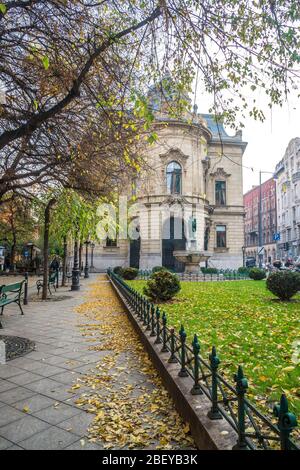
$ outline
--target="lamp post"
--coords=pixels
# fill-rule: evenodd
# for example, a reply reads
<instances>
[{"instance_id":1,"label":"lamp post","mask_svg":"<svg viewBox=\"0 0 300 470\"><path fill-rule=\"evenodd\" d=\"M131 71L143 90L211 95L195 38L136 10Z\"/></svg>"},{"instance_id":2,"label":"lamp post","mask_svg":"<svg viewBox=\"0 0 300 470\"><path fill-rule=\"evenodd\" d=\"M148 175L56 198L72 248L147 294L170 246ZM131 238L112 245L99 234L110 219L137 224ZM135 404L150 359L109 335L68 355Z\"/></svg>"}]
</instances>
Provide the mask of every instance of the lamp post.
<instances>
[{"instance_id":1,"label":"lamp post","mask_svg":"<svg viewBox=\"0 0 300 470\"><path fill-rule=\"evenodd\" d=\"M90 243L90 241L86 240L85 243L86 247L85 260L84 277L85 278L89 278L89 273L88 256L88 246Z\"/></svg>"},{"instance_id":2,"label":"lamp post","mask_svg":"<svg viewBox=\"0 0 300 470\"><path fill-rule=\"evenodd\" d=\"M91 246L91 260L90 269L94 269L93 261L94 253L95 244L92 241Z\"/></svg>"},{"instance_id":3,"label":"lamp post","mask_svg":"<svg viewBox=\"0 0 300 470\"><path fill-rule=\"evenodd\" d=\"M78 246L78 236L76 233L76 236L74 244L74 260L72 272L72 282L71 289L72 291L76 291L80 290L80 274L79 265Z\"/></svg>"}]
</instances>

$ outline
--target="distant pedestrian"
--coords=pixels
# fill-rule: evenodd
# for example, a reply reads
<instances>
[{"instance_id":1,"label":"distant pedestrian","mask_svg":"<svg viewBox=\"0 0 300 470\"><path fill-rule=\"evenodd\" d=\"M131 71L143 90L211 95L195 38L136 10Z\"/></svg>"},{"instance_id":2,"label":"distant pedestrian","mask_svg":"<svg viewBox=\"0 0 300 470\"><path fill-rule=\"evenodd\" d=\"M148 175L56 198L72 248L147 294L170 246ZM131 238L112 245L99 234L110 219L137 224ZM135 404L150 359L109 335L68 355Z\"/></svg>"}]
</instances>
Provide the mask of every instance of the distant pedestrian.
<instances>
[{"instance_id":1,"label":"distant pedestrian","mask_svg":"<svg viewBox=\"0 0 300 470\"><path fill-rule=\"evenodd\" d=\"M54 271L58 271L60 266L60 262L57 256L55 256L52 261L50 265L50 270Z\"/></svg>"}]
</instances>

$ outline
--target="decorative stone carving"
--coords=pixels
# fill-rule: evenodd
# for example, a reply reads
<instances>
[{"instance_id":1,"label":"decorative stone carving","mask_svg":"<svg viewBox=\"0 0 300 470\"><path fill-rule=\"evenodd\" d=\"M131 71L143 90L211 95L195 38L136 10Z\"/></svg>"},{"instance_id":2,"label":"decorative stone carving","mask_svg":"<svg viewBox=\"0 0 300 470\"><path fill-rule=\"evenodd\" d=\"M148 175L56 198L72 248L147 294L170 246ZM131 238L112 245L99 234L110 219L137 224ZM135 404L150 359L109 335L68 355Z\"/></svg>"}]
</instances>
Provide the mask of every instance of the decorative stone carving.
<instances>
[{"instance_id":1,"label":"decorative stone carving","mask_svg":"<svg viewBox=\"0 0 300 470\"><path fill-rule=\"evenodd\" d=\"M170 206L176 204L183 206L187 204L191 204L186 198L180 195L173 195L171 194L164 199L160 205L168 204Z\"/></svg>"},{"instance_id":2,"label":"decorative stone carving","mask_svg":"<svg viewBox=\"0 0 300 470\"><path fill-rule=\"evenodd\" d=\"M189 157L182 152L178 147L173 147L175 148L172 148L165 153L159 155L161 159L165 162L166 165L167 161L172 161L174 160L179 162L180 163L184 164L185 162Z\"/></svg>"},{"instance_id":3,"label":"decorative stone carving","mask_svg":"<svg viewBox=\"0 0 300 470\"><path fill-rule=\"evenodd\" d=\"M211 178L221 177L222 178L227 178L231 176L231 174L227 173L224 169L224 168L218 167L214 173L210 173Z\"/></svg>"}]
</instances>

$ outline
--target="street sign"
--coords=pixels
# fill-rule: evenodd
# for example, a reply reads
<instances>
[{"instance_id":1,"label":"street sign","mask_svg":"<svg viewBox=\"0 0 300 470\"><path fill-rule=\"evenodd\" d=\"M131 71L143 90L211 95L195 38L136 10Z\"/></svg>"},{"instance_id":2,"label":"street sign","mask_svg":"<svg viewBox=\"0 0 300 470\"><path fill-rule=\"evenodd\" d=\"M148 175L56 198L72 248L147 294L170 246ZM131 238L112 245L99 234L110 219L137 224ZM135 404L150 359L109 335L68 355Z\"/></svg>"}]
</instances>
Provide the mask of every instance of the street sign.
<instances>
[{"instance_id":1,"label":"street sign","mask_svg":"<svg viewBox=\"0 0 300 470\"><path fill-rule=\"evenodd\" d=\"M273 240L276 241L280 241L280 233L274 233L273 236Z\"/></svg>"},{"instance_id":2,"label":"street sign","mask_svg":"<svg viewBox=\"0 0 300 470\"><path fill-rule=\"evenodd\" d=\"M260 246L262 247L258 247L258 255L259 255L263 254L264 250L264 246Z\"/></svg>"}]
</instances>

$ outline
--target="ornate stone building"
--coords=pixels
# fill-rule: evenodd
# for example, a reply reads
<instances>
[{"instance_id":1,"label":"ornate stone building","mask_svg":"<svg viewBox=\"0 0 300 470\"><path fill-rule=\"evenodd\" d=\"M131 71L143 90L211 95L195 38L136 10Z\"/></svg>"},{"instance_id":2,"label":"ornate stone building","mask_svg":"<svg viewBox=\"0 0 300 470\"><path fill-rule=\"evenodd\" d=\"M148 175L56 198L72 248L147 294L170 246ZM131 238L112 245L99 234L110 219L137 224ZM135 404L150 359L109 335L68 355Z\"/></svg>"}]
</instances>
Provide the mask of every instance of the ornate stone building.
<instances>
[{"instance_id":1,"label":"ornate stone building","mask_svg":"<svg viewBox=\"0 0 300 470\"><path fill-rule=\"evenodd\" d=\"M133 185L127 183L122 192L129 200L134 190L135 202L134 208L130 209L130 225L134 227L134 240L127 240L124 234L113 240L108 238L94 250L94 266L99 270L118 265L139 267L141 269L149 269L159 264L178 271L184 270L184 265L173 255L176 250L198 250L208 257L207 266L222 268L238 268L243 262L242 247L244 243L244 216L242 178L242 158L246 145L239 130L233 137L228 135L221 124L217 124L211 114L199 114L196 108L181 119L170 118L166 112L164 102L153 88L152 102L155 114L154 128L158 139L144 150L145 165Z\"/></svg>"},{"instance_id":2,"label":"ornate stone building","mask_svg":"<svg viewBox=\"0 0 300 470\"><path fill-rule=\"evenodd\" d=\"M294 138L289 143L283 158L276 166L275 172L277 192L277 216L278 230L280 234L280 239L278 242L278 255L280 259L285 260L289 258L296 259L300 254L300 138Z\"/></svg>"}]
</instances>

